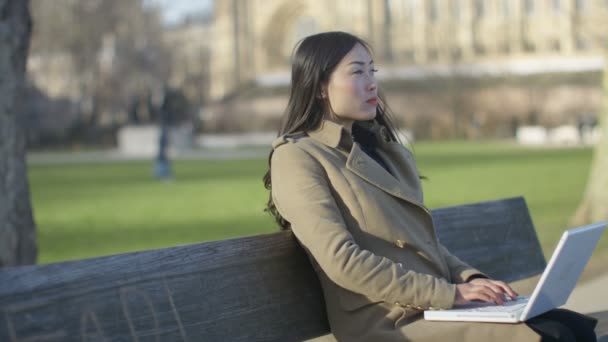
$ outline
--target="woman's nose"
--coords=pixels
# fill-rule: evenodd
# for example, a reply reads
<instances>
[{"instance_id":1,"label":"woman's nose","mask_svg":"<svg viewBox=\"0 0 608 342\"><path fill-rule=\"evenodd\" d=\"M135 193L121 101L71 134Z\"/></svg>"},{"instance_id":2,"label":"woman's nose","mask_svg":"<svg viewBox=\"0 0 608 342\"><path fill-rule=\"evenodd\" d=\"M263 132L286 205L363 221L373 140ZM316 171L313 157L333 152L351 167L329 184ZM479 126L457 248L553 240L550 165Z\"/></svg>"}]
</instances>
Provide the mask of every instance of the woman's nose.
<instances>
[{"instance_id":1,"label":"woman's nose","mask_svg":"<svg viewBox=\"0 0 608 342\"><path fill-rule=\"evenodd\" d=\"M377 83L375 79L373 77L370 81L369 86L368 84L368 89L374 91L372 90L376 90L377 86Z\"/></svg>"}]
</instances>

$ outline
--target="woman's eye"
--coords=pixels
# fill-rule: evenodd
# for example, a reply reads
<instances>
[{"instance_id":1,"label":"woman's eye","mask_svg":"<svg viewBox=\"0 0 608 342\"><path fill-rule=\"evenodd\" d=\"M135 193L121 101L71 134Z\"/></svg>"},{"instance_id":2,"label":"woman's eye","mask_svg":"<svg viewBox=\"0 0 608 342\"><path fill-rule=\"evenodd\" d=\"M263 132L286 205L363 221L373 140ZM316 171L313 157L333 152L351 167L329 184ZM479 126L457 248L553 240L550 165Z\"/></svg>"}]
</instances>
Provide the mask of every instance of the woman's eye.
<instances>
[{"instance_id":1,"label":"woman's eye","mask_svg":"<svg viewBox=\"0 0 608 342\"><path fill-rule=\"evenodd\" d=\"M365 72L362 70L357 70L353 71L353 74L362 74ZM375 73L379 70L375 69L371 69L370 71L371 73Z\"/></svg>"}]
</instances>

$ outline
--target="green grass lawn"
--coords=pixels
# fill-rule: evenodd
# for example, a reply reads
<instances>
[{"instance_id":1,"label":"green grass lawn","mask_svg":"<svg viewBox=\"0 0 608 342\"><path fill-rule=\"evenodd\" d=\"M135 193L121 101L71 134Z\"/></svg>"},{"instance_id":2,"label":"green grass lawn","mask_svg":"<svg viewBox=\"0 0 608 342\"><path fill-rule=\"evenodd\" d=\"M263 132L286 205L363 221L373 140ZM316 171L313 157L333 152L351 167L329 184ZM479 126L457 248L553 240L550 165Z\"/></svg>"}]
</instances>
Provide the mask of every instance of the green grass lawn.
<instances>
[{"instance_id":1,"label":"green grass lawn","mask_svg":"<svg viewBox=\"0 0 608 342\"><path fill-rule=\"evenodd\" d=\"M276 227L271 217L262 211L269 195L260 181L266 169L266 159L241 161L178 161L174 163L176 182L157 182L151 176L151 163L145 162L48 165L31 165L29 171L35 218L38 228L40 262L44 263L235 237L276 231ZM587 177L592 153L591 149L524 149L508 143L492 142L431 142L416 144L415 151L421 173L430 179L424 182L426 202L430 208L522 195L526 198L546 254L550 253L581 198ZM605 238L600 248L608 250Z\"/></svg>"}]
</instances>

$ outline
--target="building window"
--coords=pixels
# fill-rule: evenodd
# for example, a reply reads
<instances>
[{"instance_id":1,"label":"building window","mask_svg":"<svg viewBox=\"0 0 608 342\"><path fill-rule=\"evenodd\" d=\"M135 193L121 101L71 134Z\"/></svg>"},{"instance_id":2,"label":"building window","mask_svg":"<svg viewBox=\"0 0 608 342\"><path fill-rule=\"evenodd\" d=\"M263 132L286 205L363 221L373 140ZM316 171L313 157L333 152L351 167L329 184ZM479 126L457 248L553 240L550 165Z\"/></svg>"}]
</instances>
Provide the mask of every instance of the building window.
<instances>
[{"instance_id":1,"label":"building window","mask_svg":"<svg viewBox=\"0 0 608 342\"><path fill-rule=\"evenodd\" d=\"M415 17L416 5L416 0L405 0L404 2L403 0L404 10L405 13L408 18L413 18Z\"/></svg>"},{"instance_id":2,"label":"building window","mask_svg":"<svg viewBox=\"0 0 608 342\"><path fill-rule=\"evenodd\" d=\"M485 1L483 0L476 0L475 3L475 12L477 17L480 18L484 16L485 16Z\"/></svg>"},{"instance_id":3,"label":"building window","mask_svg":"<svg viewBox=\"0 0 608 342\"><path fill-rule=\"evenodd\" d=\"M525 12L527 15L531 15L534 14L535 10L535 5L534 0L525 0Z\"/></svg>"},{"instance_id":4,"label":"building window","mask_svg":"<svg viewBox=\"0 0 608 342\"><path fill-rule=\"evenodd\" d=\"M586 1L584 0L575 0L576 8L578 11L582 11L585 10L586 6Z\"/></svg>"},{"instance_id":5,"label":"building window","mask_svg":"<svg viewBox=\"0 0 608 342\"><path fill-rule=\"evenodd\" d=\"M406 13L407 13L405 1L399 0L389 0L387 5L390 9L392 11L396 12L395 18L396 17L397 18L402 17L400 18L405 17Z\"/></svg>"},{"instance_id":6,"label":"building window","mask_svg":"<svg viewBox=\"0 0 608 342\"><path fill-rule=\"evenodd\" d=\"M462 59L462 53L461 48L457 47L454 47L450 49L450 54L452 61L458 61Z\"/></svg>"},{"instance_id":7,"label":"building window","mask_svg":"<svg viewBox=\"0 0 608 342\"><path fill-rule=\"evenodd\" d=\"M553 12L557 13L561 12L561 1L559 0L553 0L552 3Z\"/></svg>"},{"instance_id":8,"label":"building window","mask_svg":"<svg viewBox=\"0 0 608 342\"><path fill-rule=\"evenodd\" d=\"M392 9L394 4L389 0L384 0L384 21L385 27L390 27L392 24L392 18L393 20L392 13Z\"/></svg>"},{"instance_id":9,"label":"building window","mask_svg":"<svg viewBox=\"0 0 608 342\"><path fill-rule=\"evenodd\" d=\"M509 17L511 9L510 8L511 4L511 0L504 0L502 1L503 7L502 5L503 13L504 17Z\"/></svg>"},{"instance_id":10,"label":"building window","mask_svg":"<svg viewBox=\"0 0 608 342\"><path fill-rule=\"evenodd\" d=\"M577 38L576 41L576 49L579 50L586 50L589 48L589 44L584 40L580 38Z\"/></svg>"},{"instance_id":11,"label":"building window","mask_svg":"<svg viewBox=\"0 0 608 342\"><path fill-rule=\"evenodd\" d=\"M461 4L459 0L451 0L450 3L450 11L452 15L452 17L456 19L456 20L460 20L461 16Z\"/></svg>"},{"instance_id":12,"label":"building window","mask_svg":"<svg viewBox=\"0 0 608 342\"><path fill-rule=\"evenodd\" d=\"M411 62L415 62L415 53L413 49L408 49L404 51L404 57L406 61Z\"/></svg>"},{"instance_id":13,"label":"building window","mask_svg":"<svg viewBox=\"0 0 608 342\"><path fill-rule=\"evenodd\" d=\"M438 0L431 0L430 2L430 6L429 11L430 19L432 22L436 22L438 19Z\"/></svg>"}]
</instances>

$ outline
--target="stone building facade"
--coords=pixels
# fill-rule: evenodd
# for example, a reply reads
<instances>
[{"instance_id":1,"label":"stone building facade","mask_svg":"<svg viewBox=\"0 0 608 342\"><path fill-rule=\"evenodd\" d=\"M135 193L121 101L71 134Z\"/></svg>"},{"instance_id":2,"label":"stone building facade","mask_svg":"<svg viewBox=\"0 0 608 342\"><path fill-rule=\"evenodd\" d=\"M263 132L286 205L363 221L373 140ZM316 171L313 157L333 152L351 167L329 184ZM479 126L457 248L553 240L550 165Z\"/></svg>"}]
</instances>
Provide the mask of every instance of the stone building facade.
<instances>
[{"instance_id":1,"label":"stone building facade","mask_svg":"<svg viewBox=\"0 0 608 342\"><path fill-rule=\"evenodd\" d=\"M376 61L382 66L404 66L438 64L472 63L501 60L514 57L575 56L598 54L592 41L585 36L590 16L604 16L608 21L608 1L602 0L336 0L332 1L314 0L215 0L210 83L210 97L220 99L231 94L244 84L272 79L285 79L293 46L301 38L320 31L342 30L354 33L369 41L374 48Z\"/></svg>"}]
</instances>

